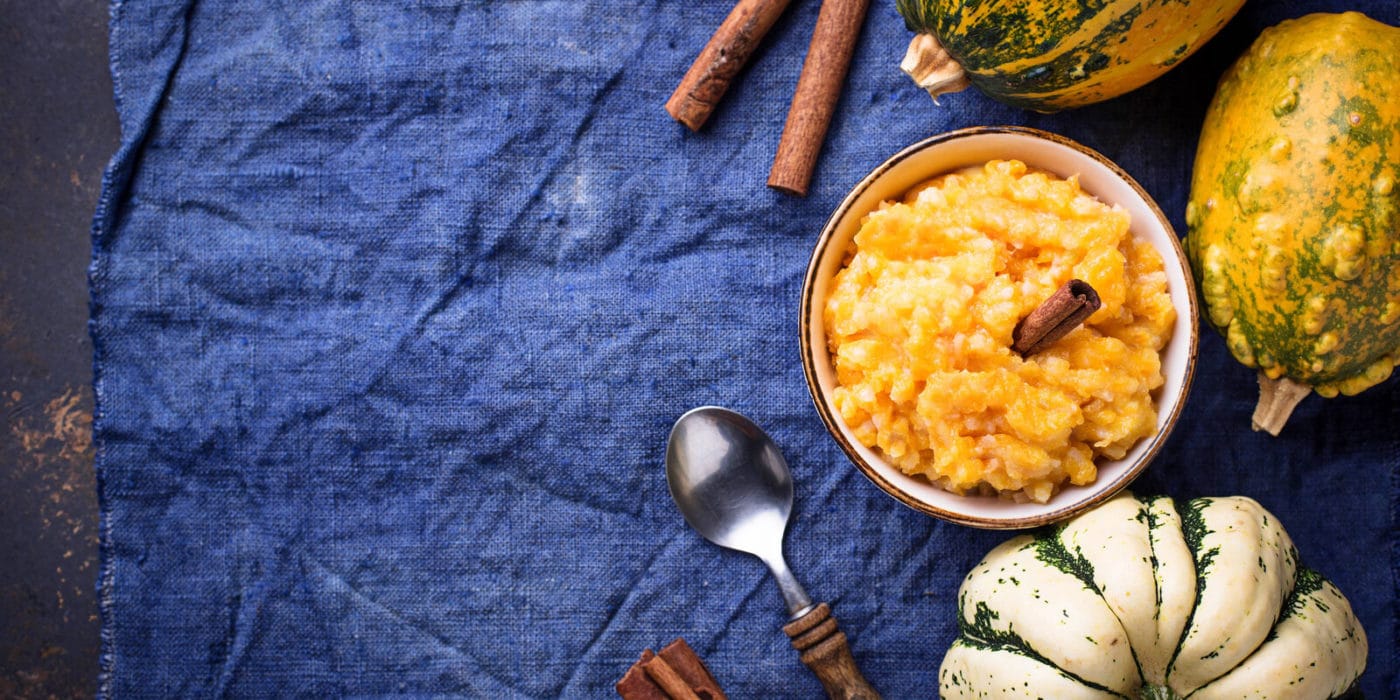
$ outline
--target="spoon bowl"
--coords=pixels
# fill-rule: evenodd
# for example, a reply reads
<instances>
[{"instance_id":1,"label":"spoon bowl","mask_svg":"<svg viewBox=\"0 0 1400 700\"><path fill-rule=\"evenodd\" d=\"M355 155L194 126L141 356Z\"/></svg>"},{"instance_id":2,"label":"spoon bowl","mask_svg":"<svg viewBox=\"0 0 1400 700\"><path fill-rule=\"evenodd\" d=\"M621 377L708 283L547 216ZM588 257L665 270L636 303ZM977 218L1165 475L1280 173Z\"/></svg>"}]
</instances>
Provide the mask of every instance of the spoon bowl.
<instances>
[{"instance_id":1,"label":"spoon bowl","mask_svg":"<svg viewBox=\"0 0 1400 700\"><path fill-rule=\"evenodd\" d=\"M666 457L667 477L671 495L689 525L709 541L727 548L766 558L781 541L793 504L793 484L787 464L777 447L761 429L740 414L717 407L701 407L686 413L675 424L669 437Z\"/></svg>"},{"instance_id":2,"label":"spoon bowl","mask_svg":"<svg viewBox=\"0 0 1400 700\"><path fill-rule=\"evenodd\" d=\"M762 429L741 414L719 407L709 406L692 409L677 420L668 439L666 461L668 485L672 497L688 524L706 539L721 546L757 556L768 565L778 582L791 616L796 618L811 608L811 600L792 575L782 555L782 542L793 501L793 484L788 466L777 446Z\"/></svg>"}]
</instances>

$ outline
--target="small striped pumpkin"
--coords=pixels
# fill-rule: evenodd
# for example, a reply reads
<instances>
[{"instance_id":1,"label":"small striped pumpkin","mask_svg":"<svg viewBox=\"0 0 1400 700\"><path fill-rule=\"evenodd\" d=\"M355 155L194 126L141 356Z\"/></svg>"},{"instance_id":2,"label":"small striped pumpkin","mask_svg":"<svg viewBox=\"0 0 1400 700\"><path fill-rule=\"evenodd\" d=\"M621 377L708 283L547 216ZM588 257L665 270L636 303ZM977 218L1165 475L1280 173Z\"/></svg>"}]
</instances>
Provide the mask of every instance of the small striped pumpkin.
<instances>
[{"instance_id":1,"label":"small striped pumpkin","mask_svg":"<svg viewBox=\"0 0 1400 700\"><path fill-rule=\"evenodd\" d=\"M1242 7L1244 0L1102 0L1096 3L1079 0L897 0L897 8L915 35L901 67L934 97L972 85L998 101L1036 111L1051 112L1106 100L1138 88L1165 73L1208 41Z\"/></svg>"},{"instance_id":2,"label":"small striped pumpkin","mask_svg":"<svg viewBox=\"0 0 1400 700\"><path fill-rule=\"evenodd\" d=\"M991 551L965 578L958 595L960 634L945 656L938 676L942 698L1038 698L1110 700L1147 699L1236 700L1240 698L1331 698L1346 693L1363 671L1368 649L1367 638L1344 595L1331 583L1299 563L1297 550L1279 522L1255 501L1244 497L1200 498L1180 504L1167 497L1138 498L1128 492L1059 526L1012 539Z\"/></svg>"}]
</instances>

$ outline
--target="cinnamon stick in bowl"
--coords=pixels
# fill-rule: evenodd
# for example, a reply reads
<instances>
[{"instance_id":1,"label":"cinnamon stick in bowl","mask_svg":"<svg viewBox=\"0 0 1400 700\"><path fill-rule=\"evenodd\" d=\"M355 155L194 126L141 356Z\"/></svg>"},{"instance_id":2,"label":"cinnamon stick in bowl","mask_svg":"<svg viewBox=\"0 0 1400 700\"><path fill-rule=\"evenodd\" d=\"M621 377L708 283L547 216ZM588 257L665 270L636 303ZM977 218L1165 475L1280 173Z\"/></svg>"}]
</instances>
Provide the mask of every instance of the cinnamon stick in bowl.
<instances>
[{"instance_id":1,"label":"cinnamon stick in bowl","mask_svg":"<svg viewBox=\"0 0 1400 700\"><path fill-rule=\"evenodd\" d=\"M1061 286L1056 292L1021 321L1014 329L1012 349L1024 357L1038 352L1063 337L1082 324L1102 306L1101 299L1090 284L1075 278Z\"/></svg>"}]
</instances>

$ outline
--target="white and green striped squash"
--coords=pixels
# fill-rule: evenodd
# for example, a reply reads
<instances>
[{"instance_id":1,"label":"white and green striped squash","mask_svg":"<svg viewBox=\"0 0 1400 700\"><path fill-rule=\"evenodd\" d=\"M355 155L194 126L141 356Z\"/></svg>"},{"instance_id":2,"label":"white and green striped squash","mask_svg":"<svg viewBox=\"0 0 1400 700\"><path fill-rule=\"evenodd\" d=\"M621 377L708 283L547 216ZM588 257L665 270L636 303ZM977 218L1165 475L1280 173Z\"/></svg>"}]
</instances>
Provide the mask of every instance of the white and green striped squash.
<instances>
[{"instance_id":1,"label":"white and green striped squash","mask_svg":"<svg viewBox=\"0 0 1400 700\"><path fill-rule=\"evenodd\" d=\"M960 634L943 659L939 677L942 698L1013 698L1190 700L1332 698L1347 692L1365 668L1367 637L1346 599L1330 581L1299 564L1297 551L1281 524L1254 500L1244 497L1202 498L1179 504L1166 497L1141 498L1125 493L1061 525L1012 539L991 551L965 578L958 595Z\"/></svg>"}]
</instances>

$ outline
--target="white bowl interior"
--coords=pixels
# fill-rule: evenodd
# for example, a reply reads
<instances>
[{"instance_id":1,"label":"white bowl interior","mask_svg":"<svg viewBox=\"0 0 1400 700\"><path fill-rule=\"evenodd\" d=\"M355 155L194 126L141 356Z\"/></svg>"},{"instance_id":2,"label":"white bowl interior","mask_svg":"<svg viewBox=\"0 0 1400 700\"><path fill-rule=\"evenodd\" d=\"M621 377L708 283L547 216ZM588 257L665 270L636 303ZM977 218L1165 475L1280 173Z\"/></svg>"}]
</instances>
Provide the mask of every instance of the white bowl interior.
<instances>
[{"instance_id":1,"label":"white bowl interior","mask_svg":"<svg viewBox=\"0 0 1400 700\"><path fill-rule=\"evenodd\" d=\"M1059 519L1126 486L1137 473L1133 466L1155 454L1186 397L1195 351L1194 285L1179 241L1157 207L1107 164L1072 146L1023 132L973 131L917 145L893 158L849 196L828 226L835 226L808 274L811 291L808 321L809 357L830 421L842 431L848 449L854 449L887 485L922 504L935 515L981 527L1021 527ZM902 197L912 187L938 175L991 160L1011 158L1062 177L1078 175L1081 187L1101 201L1123 207L1131 214L1131 233L1152 243L1164 260L1169 292L1177 314L1173 335L1162 355L1165 384L1158 392L1158 431L1154 437L1140 441L1122 460L1098 460L1098 479L1088 486L1067 486L1046 504L1017 503L992 496L957 496L921 478L908 476L856 440L830 399L835 380L825 337L823 314L828 288L865 216L883 201Z\"/></svg>"}]
</instances>

